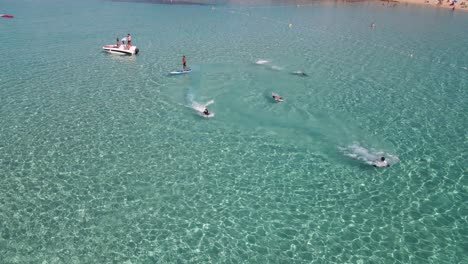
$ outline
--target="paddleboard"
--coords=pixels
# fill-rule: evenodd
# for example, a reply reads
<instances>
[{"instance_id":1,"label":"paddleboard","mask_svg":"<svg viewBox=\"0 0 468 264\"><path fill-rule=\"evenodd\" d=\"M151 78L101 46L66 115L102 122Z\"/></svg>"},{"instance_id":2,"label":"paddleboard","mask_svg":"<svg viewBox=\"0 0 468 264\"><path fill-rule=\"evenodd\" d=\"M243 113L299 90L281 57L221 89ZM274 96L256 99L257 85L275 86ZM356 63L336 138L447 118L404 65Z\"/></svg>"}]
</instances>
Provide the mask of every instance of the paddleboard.
<instances>
[{"instance_id":1,"label":"paddleboard","mask_svg":"<svg viewBox=\"0 0 468 264\"><path fill-rule=\"evenodd\" d=\"M192 72L192 70L190 69L186 69L188 70L173 71L170 72L171 75L177 75L184 74Z\"/></svg>"}]
</instances>

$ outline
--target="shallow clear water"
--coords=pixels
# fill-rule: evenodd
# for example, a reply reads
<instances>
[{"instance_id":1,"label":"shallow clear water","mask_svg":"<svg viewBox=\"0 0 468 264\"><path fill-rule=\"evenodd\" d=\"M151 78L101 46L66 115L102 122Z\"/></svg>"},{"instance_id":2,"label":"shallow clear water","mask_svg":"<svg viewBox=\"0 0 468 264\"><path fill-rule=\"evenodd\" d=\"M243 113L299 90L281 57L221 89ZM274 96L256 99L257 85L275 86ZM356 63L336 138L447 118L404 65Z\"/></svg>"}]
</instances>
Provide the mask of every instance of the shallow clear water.
<instances>
[{"instance_id":1,"label":"shallow clear water","mask_svg":"<svg viewBox=\"0 0 468 264\"><path fill-rule=\"evenodd\" d=\"M468 243L467 163L468 135L468 54L466 50L468 13L413 6L385 7L379 3L290 5L274 4L199 6L158 5L99 1L0 1L2 12L14 14L14 19L1 19L3 66L0 75L0 257L4 263L374 263L466 263ZM133 57L118 57L102 53L101 47L130 32L141 53ZM181 56L186 54L192 74L168 77L167 72L179 69ZM194 102L201 104L214 100L208 107L216 116L203 119L191 106ZM391 159L392 167L380 170L366 164L382 154ZM276 104L270 97L273 91L286 99ZM306 77L289 74L295 71L305 71Z\"/></svg>"}]
</instances>

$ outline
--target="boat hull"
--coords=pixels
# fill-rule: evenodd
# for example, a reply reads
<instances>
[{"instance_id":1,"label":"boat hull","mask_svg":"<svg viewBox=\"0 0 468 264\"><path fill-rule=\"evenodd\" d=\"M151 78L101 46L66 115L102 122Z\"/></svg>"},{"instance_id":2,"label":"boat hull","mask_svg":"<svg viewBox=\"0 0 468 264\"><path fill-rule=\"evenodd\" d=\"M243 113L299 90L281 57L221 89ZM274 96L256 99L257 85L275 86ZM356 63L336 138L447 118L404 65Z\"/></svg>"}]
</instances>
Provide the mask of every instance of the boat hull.
<instances>
[{"instance_id":1,"label":"boat hull","mask_svg":"<svg viewBox=\"0 0 468 264\"><path fill-rule=\"evenodd\" d=\"M104 51L111 54L126 56L130 56L138 54L139 50L136 46L131 46L127 49L124 45L122 45L118 47L115 45L107 45L103 46L103 51Z\"/></svg>"}]
</instances>

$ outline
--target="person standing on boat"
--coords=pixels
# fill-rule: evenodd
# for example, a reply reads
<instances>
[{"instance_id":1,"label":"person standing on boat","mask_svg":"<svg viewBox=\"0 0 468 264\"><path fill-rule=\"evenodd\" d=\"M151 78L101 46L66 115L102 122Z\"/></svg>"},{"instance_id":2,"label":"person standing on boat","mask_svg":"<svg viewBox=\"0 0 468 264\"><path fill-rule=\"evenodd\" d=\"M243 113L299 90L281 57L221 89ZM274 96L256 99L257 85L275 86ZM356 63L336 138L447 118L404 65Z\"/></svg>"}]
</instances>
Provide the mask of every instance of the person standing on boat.
<instances>
[{"instance_id":1,"label":"person standing on boat","mask_svg":"<svg viewBox=\"0 0 468 264\"><path fill-rule=\"evenodd\" d=\"M121 46L121 43L118 37L116 40L116 46L117 48Z\"/></svg>"},{"instance_id":2,"label":"person standing on boat","mask_svg":"<svg viewBox=\"0 0 468 264\"><path fill-rule=\"evenodd\" d=\"M126 49L130 49L131 45L131 36L128 32L126 39L127 39L127 44Z\"/></svg>"},{"instance_id":3,"label":"person standing on boat","mask_svg":"<svg viewBox=\"0 0 468 264\"><path fill-rule=\"evenodd\" d=\"M185 72L186 68L186 58L184 54L182 58L183 69Z\"/></svg>"}]
</instances>

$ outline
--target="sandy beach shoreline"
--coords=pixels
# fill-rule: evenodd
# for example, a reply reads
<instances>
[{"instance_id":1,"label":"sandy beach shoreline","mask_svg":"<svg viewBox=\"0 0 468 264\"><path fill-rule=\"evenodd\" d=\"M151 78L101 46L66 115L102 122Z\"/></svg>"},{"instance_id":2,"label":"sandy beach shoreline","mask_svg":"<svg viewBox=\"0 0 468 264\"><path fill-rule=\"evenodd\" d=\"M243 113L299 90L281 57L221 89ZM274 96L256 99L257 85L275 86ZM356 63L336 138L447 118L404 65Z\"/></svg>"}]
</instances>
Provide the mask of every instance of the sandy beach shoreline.
<instances>
[{"instance_id":1,"label":"sandy beach shoreline","mask_svg":"<svg viewBox=\"0 0 468 264\"><path fill-rule=\"evenodd\" d=\"M385 4L400 4L402 3L422 5L434 7L439 8L452 9L457 10L468 11L468 1L466 0L459 0L453 4L453 0L448 0L450 1L444 0L401 0L397 1L393 0L388 1L386 0L380 0Z\"/></svg>"},{"instance_id":2,"label":"sandy beach shoreline","mask_svg":"<svg viewBox=\"0 0 468 264\"><path fill-rule=\"evenodd\" d=\"M468 11L468 0L382 0L374 2L380 2L385 5L395 6L399 4L409 4L424 5L438 8L442 8L466 11ZM366 2L375 1L373 0L285 0L281 1L267 0L220 0L221 3L234 4L241 4L258 5L266 3L274 4L283 3L298 6L312 4L313 2L334 3L345 3ZM184 5L214 5L219 4L218 0L110 0L114 2L131 2L155 4ZM455 3L452 1L458 1Z\"/></svg>"},{"instance_id":3,"label":"sandy beach shoreline","mask_svg":"<svg viewBox=\"0 0 468 264\"><path fill-rule=\"evenodd\" d=\"M382 0L378 1L372 0L289 0L278 1L272 0L223 0L219 1L215 0L110 0L116 2L134 2L158 4L188 5L215 5L220 3L233 4L245 4L258 5L266 3L273 3L277 4L282 2L297 6L310 4L314 2L344 3L367 2L371 2L382 3L382 5L396 6L400 4L409 4L424 5L439 8L468 11L468 0ZM457 1L454 4L453 1Z\"/></svg>"},{"instance_id":4,"label":"sandy beach shoreline","mask_svg":"<svg viewBox=\"0 0 468 264\"><path fill-rule=\"evenodd\" d=\"M456 1L453 5L452 3L454 0L376 0L378 1L372 0L292 0L288 1L283 1L289 4L296 5L305 5L310 4L316 2L354 3L359 2L369 2L382 3L382 5L387 5L412 4L429 6L438 8L451 9L457 10L468 11L468 0L455 0ZM265 2L274 3L283 2L281 1L267 0L263 1L255 0L226 0L226 3L235 4L262 4ZM147 0L150 1L156 1L154 0ZM178 0L172 0L174 2Z\"/></svg>"}]
</instances>

